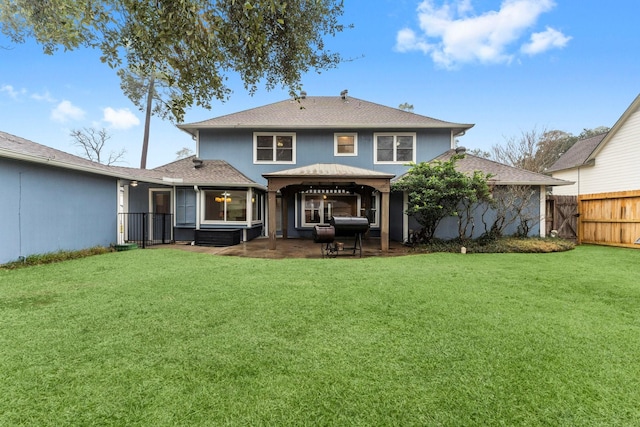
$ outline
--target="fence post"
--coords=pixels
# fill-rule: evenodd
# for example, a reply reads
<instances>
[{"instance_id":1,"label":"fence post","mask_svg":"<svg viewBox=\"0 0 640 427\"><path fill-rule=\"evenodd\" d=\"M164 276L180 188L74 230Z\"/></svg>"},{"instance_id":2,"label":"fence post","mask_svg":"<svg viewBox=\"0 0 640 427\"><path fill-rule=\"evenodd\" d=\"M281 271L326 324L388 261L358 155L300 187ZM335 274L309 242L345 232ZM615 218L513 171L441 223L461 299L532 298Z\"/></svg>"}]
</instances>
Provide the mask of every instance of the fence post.
<instances>
[{"instance_id":1,"label":"fence post","mask_svg":"<svg viewBox=\"0 0 640 427\"><path fill-rule=\"evenodd\" d=\"M142 249L146 248L147 232L148 234L147 223L147 215L146 213L142 213Z\"/></svg>"}]
</instances>

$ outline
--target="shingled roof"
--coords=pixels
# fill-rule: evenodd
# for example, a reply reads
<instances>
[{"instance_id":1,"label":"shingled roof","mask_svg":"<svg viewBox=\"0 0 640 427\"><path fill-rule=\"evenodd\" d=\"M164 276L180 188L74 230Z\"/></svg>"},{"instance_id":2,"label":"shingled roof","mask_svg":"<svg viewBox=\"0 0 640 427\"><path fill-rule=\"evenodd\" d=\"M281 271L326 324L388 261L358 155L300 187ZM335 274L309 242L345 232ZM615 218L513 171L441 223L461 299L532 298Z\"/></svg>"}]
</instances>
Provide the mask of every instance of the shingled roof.
<instances>
[{"instance_id":1,"label":"shingled roof","mask_svg":"<svg viewBox=\"0 0 640 427\"><path fill-rule=\"evenodd\" d=\"M163 177L170 177L176 179L181 179L183 183L187 183L191 185L202 185L223 184L226 186L257 186L257 184L245 175L223 160L203 160L197 159L194 155L156 168L151 171L161 174Z\"/></svg>"},{"instance_id":2,"label":"shingled roof","mask_svg":"<svg viewBox=\"0 0 640 427\"><path fill-rule=\"evenodd\" d=\"M105 165L77 156L13 135L0 131L0 154L4 157L29 161L42 164L69 169L77 170L109 176L127 178L131 177L131 171L135 171L135 169L125 168L119 168Z\"/></svg>"},{"instance_id":3,"label":"shingled roof","mask_svg":"<svg viewBox=\"0 0 640 427\"><path fill-rule=\"evenodd\" d=\"M316 178L331 177L335 176L353 178L391 178L395 175L392 174L344 165L332 163L317 163L311 165L263 174L264 178L283 177L295 177Z\"/></svg>"},{"instance_id":4,"label":"shingled roof","mask_svg":"<svg viewBox=\"0 0 640 427\"><path fill-rule=\"evenodd\" d=\"M260 186L225 161L221 160L207 160L194 162L194 156L183 159L152 169L142 169L105 165L9 134L4 132L0 132L0 156L20 160L80 171L129 180L135 180L168 185L210 185L241 186Z\"/></svg>"},{"instance_id":5,"label":"shingled roof","mask_svg":"<svg viewBox=\"0 0 640 427\"><path fill-rule=\"evenodd\" d=\"M360 129L367 128L415 130L420 129L452 129L455 135L462 133L475 125L448 122L394 108L389 107L351 97L340 97L315 96L296 99L290 99L251 109L194 123L179 125L178 127L194 135L198 129L214 129L231 128L254 129L320 129L327 128Z\"/></svg>"},{"instance_id":6,"label":"shingled roof","mask_svg":"<svg viewBox=\"0 0 640 427\"><path fill-rule=\"evenodd\" d=\"M471 174L475 171L479 171L491 175L489 183L497 185L536 185L551 186L570 185L574 182L553 178L546 175L502 164L495 161L465 153L464 158L460 159L456 162L456 170L467 174ZM456 149L445 152L432 160L447 161L456 154Z\"/></svg>"},{"instance_id":7,"label":"shingled roof","mask_svg":"<svg viewBox=\"0 0 640 427\"><path fill-rule=\"evenodd\" d=\"M587 162L590 156L599 145L608 133L605 133L578 141L561 156L558 159L552 166L547 169L547 172L553 172L585 165Z\"/></svg>"}]
</instances>

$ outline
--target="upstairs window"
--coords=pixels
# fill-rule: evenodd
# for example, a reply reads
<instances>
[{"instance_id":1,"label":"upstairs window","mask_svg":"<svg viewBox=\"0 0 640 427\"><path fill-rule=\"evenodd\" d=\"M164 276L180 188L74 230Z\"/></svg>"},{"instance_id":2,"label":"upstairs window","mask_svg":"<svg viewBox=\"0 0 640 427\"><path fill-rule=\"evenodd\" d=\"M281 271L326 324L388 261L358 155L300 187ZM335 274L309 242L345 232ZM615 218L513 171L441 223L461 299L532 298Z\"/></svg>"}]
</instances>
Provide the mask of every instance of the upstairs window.
<instances>
[{"instance_id":1,"label":"upstairs window","mask_svg":"<svg viewBox=\"0 0 640 427\"><path fill-rule=\"evenodd\" d=\"M357 156L357 133L335 133L334 136L334 156Z\"/></svg>"},{"instance_id":2,"label":"upstairs window","mask_svg":"<svg viewBox=\"0 0 640 427\"><path fill-rule=\"evenodd\" d=\"M295 157L296 139L294 133L254 133L254 163L276 163L291 164L295 163Z\"/></svg>"},{"instance_id":3,"label":"upstairs window","mask_svg":"<svg viewBox=\"0 0 640 427\"><path fill-rule=\"evenodd\" d=\"M374 163L404 163L415 162L415 147L416 133L376 133L374 136L375 151L374 149Z\"/></svg>"}]
</instances>

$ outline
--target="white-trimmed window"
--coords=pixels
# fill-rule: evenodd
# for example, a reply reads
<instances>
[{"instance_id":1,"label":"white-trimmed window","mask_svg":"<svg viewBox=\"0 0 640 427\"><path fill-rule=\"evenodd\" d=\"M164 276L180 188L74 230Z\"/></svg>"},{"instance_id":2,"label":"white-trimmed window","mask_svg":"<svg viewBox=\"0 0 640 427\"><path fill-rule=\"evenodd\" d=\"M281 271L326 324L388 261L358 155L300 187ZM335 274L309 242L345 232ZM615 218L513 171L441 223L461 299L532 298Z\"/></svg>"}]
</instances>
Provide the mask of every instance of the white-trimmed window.
<instances>
[{"instance_id":1,"label":"white-trimmed window","mask_svg":"<svg viewBox=\"0 0 640 427\"><path fill-rule=\"evenodd\" d=\"M374 191L368 203L363 199L362 203L361 212L360 216L366 216L369 220L370 225L373 227L379 227L379 211L380 195L378 191Z\"/></svg>"},{"instance_id":2,"label":"white-trimmed window","mask_svg":"<svg viewBox=\"0 0 640 427\"><path fill-rule=\"evenodd\" d=\"M264 194L257 193L254 189L251 196L252 210L252 222L261 222L263 218L264 204Z\"/></svg>"},{"instance_id":3,"label":"white-trimmed window","mask_svg":"<svg viewBox=\"0 0 640 427\"><path fill-rule=\"evenodd\" d=\"M247 196L248 192L244 190L203 190L204 197L202 223L245 223L247 220Z\"/></svg>"},{"instance_id":4,"label":"white-trimmed window","mask_svg":"<svg viewBox=\"0 0 640 427\"><path fill-rule=\"evenodd\" d=\"M294 164L296 161L296 134L283 132L276 133L262 132L255 132L253 138L254 142L253 153L255 164L265 163L276 164Z\"/></svg>"},{"instance_id":5,"label":"white-trimmed window","mask_svg":"<svg viewBox=\"0 0 640 427\"><path fill-rule=\"evenodd\" d=\"M398 163L405 164L411 162L415 162L416 146L416 133L374 133L374 163Z\"/></svg>"},{"instance_id":6,"label":"white-trimmed window","mask_svg":"<svg viewBox=\"0 0 640 427\"><path fill-rule=\"evenodd\" d=\"M302 222L302 227L309 227L318 224L328 224L332 216L356 216L360 205L360 196L346 192L333 192L329 191L320 193L306 193L302 195L302 204L304 211Z\"/></svg>"},{"instance_id":7,"label":"white-trimmed window","mask_svg":"<svg viewBox=\"0 0 640 427\"><path fill-rule=\"evenodd\" d=\"M357 141L357 133L334 133L334 156L357 156L358 152Z\"/></svg>"}]
</instances>

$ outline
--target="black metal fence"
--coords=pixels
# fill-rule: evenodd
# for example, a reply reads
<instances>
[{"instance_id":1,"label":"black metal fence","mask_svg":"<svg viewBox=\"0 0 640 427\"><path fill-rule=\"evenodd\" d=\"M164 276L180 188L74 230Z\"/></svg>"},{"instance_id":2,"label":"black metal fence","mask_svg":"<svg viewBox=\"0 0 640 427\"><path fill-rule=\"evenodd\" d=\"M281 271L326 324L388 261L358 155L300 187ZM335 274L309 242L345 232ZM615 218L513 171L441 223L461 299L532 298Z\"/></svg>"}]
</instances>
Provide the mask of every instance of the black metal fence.
<instances>
[{"instance_id":1,"label":"black metal fence","mask_svg":"<svg viewBox=\"0 0 640 427\"><path fill-rule=\"evenodd\" d=\"M119 243L136 243L141 249L147 246L172 243L173 239L172 230L173 218L173 214L149 213L120 213L119 217L120 239L124 241Z\"/></svg>"}]
</instances>

